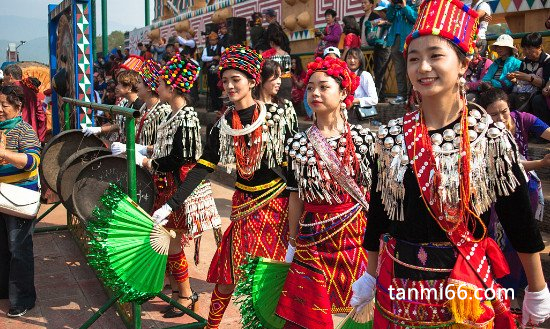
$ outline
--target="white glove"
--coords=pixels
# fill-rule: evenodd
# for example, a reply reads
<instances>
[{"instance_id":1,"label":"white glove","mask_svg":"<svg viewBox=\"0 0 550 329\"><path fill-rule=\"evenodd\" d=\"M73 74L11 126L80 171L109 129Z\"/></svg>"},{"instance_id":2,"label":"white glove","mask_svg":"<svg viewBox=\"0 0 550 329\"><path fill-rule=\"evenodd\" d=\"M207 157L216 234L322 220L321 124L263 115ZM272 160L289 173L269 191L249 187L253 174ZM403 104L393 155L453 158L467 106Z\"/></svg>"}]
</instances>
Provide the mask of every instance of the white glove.
<instances>
[{"instance_id":1,"label":"white glove","mask_svg":"<svg viewBox=\"0 0 550 329\"><path fill-rule=\"evenodd\" d=\"M117 142L114 142L111 146L111 150L113 155L118 155L126 152L127 148L126 144L121 143ZM147 156L148 151L147 150L147 146L139 144L135 144L135 151L145 156Z\"/></svg>"},{"instance_id":2,"label":"white glove","mask_svg":"<svg viewBox=\"0 0 550 329\"><path fill-rule=\"evenodd\" d=\"M143 167L143 160L147 157L138 152L135 153L135 157L136 165Z\"/></svg>"},{"instance_id":3,"label":"white glove","mask_svg":"<svg viewBox=\"0 0 550 329\"><path fill-rule=\"evenodd\" d=\"M155 222L156 225L165 226L168 221L167 217L171 214L172 210L172 209L168 204L164 204L164 205L153 213L152 217Z\"/></svg>"},{"instance_id":4,"label":"white glove","mask_svg":"<svg viewBox=\"0 0 550 329\"><path fill-rule=\"evenodd\" d=\"M525 290L525 294L523 303L522 322L524 326L529 325L536 325L540 324L550 317L550 292L547 284L544 289L538 292L528 292L528 286Z\"/></svg>"},{"instance_id":5,"label":"white glove","mask_svg":"<svg viewBox=\"0 0 550 329\"><path fill-rule=\"evenodd\" d=\"M82 129L82 133L87 137L93 135L97 135L101 133L101 127L85 127Z\"/></svg>"},{"instance_id":6,"label":"white glove","mask_svg":"<svg viewBox=\"0 0 550 329\"><path fill-rule=\"evenodd\" d=\"M113 155L118 155L123 153L126 152L126 144L118 142L113 142L111 146L111 150Z\"/></svg>"},{"instance_id":7,"label":"white glove","mask_svg":"<svg viewBox=\"0 0 550 329\"><path fill-rule=\"evenodd\" d=\"M135 145L135 151L145 156L147 156L148 152L147 150L147 146L146 145L136 144Z\"/></svg>"},{"instance_id":8,"label":"white glove","mask_svg":"<svg viewBox=\"0 0 550 329\"><path fill-rule=\"evenodd\" d=\"M376 283L376 279L367 272L365 272L359 279L352 284L352 297L350 303L351 306L357 308L355 309L360 309L367 304L374 298L375 294Z\"/></svg>"},{"instance_id":9,"label":"white glove","mask_svg":"<svg viewBox=\"0 0 550 329\"><path fill-rule=\"evenodd\" d=\"M289 242L288 247L285 257L285 262L288 263L292 263L294 255L296 251L296 247L292 246Z\"/></svg>"}]
</instances>

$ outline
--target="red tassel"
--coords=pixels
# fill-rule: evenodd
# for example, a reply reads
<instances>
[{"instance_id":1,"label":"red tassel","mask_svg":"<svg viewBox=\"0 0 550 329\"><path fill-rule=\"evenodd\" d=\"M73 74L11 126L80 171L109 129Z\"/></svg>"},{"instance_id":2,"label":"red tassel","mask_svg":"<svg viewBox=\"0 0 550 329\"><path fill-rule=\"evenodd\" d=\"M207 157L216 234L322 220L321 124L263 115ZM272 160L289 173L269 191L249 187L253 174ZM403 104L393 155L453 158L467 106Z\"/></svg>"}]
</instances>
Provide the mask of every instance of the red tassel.
<instances>
[{"instance_id":1,"label":"red tassel","mask_svg":"<svg viewBox=\"0 0 550 329\"><path fill-rule=\"evenodd\" d=\"M517 329L515 320L515 316L510 312L509 306L505 304L502 300L496 298L491 301L495 313L494 326L495 329Z\"/></svg>"}]
</instances>

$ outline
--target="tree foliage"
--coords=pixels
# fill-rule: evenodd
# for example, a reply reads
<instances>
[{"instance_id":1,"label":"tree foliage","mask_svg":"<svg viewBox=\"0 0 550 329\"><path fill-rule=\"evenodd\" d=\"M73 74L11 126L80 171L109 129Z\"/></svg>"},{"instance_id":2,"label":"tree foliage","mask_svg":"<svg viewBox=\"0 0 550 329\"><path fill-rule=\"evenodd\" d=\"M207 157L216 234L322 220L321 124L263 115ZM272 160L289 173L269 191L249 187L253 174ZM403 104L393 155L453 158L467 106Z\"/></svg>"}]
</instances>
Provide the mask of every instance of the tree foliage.
<instances>
[{"instance_id":1,"label":"tree foliage","mask_svg":"<svg viewBox=\"0 0 550 329\"><path fill-rule=\"evenodd\" d=\"M110 50L116 47L120 47L123 48L124 44L124 32L118 31L113 31L108 37L108 50ZM98 35L96 39L96 46L97 52L101 52L103 50L102 47L102 40L101 35Z\"/></svg>"}]
</instances>

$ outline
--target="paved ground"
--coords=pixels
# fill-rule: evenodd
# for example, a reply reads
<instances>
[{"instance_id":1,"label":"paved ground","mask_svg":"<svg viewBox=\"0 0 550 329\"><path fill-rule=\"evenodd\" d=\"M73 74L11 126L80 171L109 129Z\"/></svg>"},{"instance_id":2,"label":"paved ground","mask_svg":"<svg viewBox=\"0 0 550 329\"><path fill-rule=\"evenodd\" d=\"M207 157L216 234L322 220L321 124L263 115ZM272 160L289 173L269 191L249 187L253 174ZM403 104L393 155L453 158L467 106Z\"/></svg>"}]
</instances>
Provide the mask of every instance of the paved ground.
<instances>
[{"instance_id":1,"label":"paved ground","mask_svg":"<svg viewBox=\"0 0 550 329\"><path fill-rule=\"evenodd\" d=\"M16 320L7 318L5 314L10 306L7 300L0 300L0 329L78 328L98 309L107 301L108 297L92 271L86 263L84 256L68 231L36 234L34 238L36 285L38 298L36 307L24 317ZM207 318L211 293L213 285L205 281L210 261L215 251L215 243L211 231L205 233L201 245L201 262L198 266L190 265L191 286L200 296L197 313ZM161 299L155 299L143 305L143 328L165 328L178 324L193 322L191 318L186 316L175 319L164 319L158 311L166 305ZM232 190L222 185L213 183L213 191L217 206L221 216L224 230L229 224L230 203ZM89 328L96 329L124 329L124 325L114 310L111 309ZM237 308L231 303L226 313L221 328L239 329L240 317ZM64 224L66 216L64 208L58 207L40 223L38 227ZM192 255L192 246L186 248L186 255ZM46 210L49 206L43 206L42 211ZM164 293L169 293L168 288Z\"/></svg>"}]
</instances>

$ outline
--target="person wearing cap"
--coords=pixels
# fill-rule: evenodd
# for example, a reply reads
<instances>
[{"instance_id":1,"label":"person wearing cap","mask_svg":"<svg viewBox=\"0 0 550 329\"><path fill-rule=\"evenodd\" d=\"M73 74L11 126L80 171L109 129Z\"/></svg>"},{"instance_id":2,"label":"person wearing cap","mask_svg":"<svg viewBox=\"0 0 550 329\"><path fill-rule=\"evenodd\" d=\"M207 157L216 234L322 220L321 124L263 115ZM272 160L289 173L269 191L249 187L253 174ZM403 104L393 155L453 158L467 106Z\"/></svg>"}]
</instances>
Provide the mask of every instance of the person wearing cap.
<instances>
[{"instance_id":1,"label":"person wearing cap","mask_svg":"<svg viewBox=\"0 0 550 329\"><path fill-rule=\"evenodd\" d=\"M154 213L153 218L159 223L172 212L184 206L189 202L188 198L199 183L210 173L216 170L218 163L225 164L236 163L237 178L232 203L231 223L225 232L210 266L207 281L216 284L212 297L208 319L207 328L219 328L224 313L230 301L235 286L241 275L240 267L245 261L247 253L254 257L263 257L279 261L284 259L288 243L288 196L284 179L286 164L284 153L285 140L294 134L297 128L297 124L294 111L288 111L273 104L266 104L258 102L254 99L252 91L260 83L263 57L246 46L236 45L227 48L222 54L219 66L219 72L224 88L231 103L218 123L208 132L209 137L203 153L197 164L187 175L178 190L166 204Z\"/></svg>"},{"instance_id":2,"label":"person wearing cap","mask_svg":"<svg viewBox=\"0 0 550 329\"><path fill-rule=\"evenodd\" d=\"M392 0L387 10L386 15L387 21L392 24L390 25L386 41L386 46L391 48L391 56L393 63L395 76L397 84L397 97L389 103L395 105L406 103L410 82L407 77L406 68L406 63L403 55L403 51L406 37L412 30L412 28L418 16L417 9L416 0Z\"/></svg>"},{"instance_id":3,"label":"person wearing cap","mask_svg":"<svg viewBox=\"0 0 550 329\"><path fill-rule=\"evenodd\" d=\"M497 53L498 57L489 68L481 81L490 83L494 87L503 89L507 92L511 91L513 84L508 77L508 74L517 71L520 67L522 61L515 57L515 53L517 50L513 43L513 39L510 35L504 34L499 36L495 42L490 46L491 50Z\"/></svg>"},{"instance_id":4,"label":"person wearing cap","mask_svg":"<svg viewBox=\"0 0 550 329\"><path fill-rule=\"evenodd\" d=\"M374 0L363 0L363 9L365 13L361 20L361 24L363 31L361 35L362 41L362 45L373 47L373 70L376 89L379 96L379 102L383 103L386 102L385 89L385 76L391 57L391 48L386 46L386 40L389 28L391 24L386 20L386 11L390 4L387 0L381 0L373 10Z\"/></svg>"},{"instance_id":5,"label":"person wearing cap","mask_svg":"<svg viewBox=\"0 0 550 329\"><path fill-rule=\"evenodd\" d=\"M154 177L157 193L154 207L156 211L165 207L165 203L176 193L179 183L195 165L202 152L200 129L200 123L196 112L190 104L189 90L194 85L200 70L198 66L176 54L162 69L151 61L141 73L143 88L158 92L159 101L168 103L171 109L168 115L162 114L163 120L157 127L154 144L136 145L136 164L151 171ZM182 247L182 241L198 238L204 229L219 227L221 223L213 198L209 182L200 182L187 201L186 207L176 209L157 223L175 231L177 236L170 241L166 271L169 276L172 290L172 298L191 310L195 310L198 294L191 289L189 279L188 262ZM161 311L164 318L182 317L186 313L169 305ZM147 117L151 120L157 121L152 111ZM198 264L198 254L195 254L195 264Z\"/></svg>"},{"instance_id":6,"label":"person wearing cap","mask_svg":"<svg viewBox=\"0 0 550 329\"><path fill-rule=\"evenodd\" d=\"M274 34L275 35L280 34L282 38L281 43L281 49L290 54L291 52L290 43L288 37L284 31L283 28L277 20L277 14L274 9L267 9L262 12L265 20L269 24L266 31L265 40L269 46L269 42Z\"/></svg>"},{"instance_id":7,"label":"person wearing cap","mask_svg":"<svg viewBox=\"0 0 550 329\"><path fill-rule=\"evenodd\" d=\"M218 42L218 34L213 31L208 36L208 44L204 49L201 57L203 64L203 69L207 77L208 93L208 98L210 99L210 103L207 107L207 111L212 112L216 112L220 110L223 104L221 98L220 99L222 93L218 86L219 78L217 69L221 54L225 49Z\"/></svg>"},{"instance_id":8,"label":"person wearing cap","mask_svg":"<svg viewBox=\"0 0 550 329\"><path fill-rule=\"evenodd\" d=\"M340 58L341 56L340 50L336 47L328 47L324 49L322 57L323 58L327 57Z\"/></svg>"},{"instance_id":9,"label":"person wearing cap","mask_svg":"<svg viewBox=\"0 0 550 329\"><path fill-rule=\"evenodd\" d=\"M543 273L539 254L545 247L531 208L525 175L513 137L502 122L494 123L485 110L465 100L464 79L477 30L478 14L458 0L433 0L422 3L418 20L404 46L408 74L415 91L409 102L409 112L378 130L378 161L374 161L367 226L363 244L368 252L368 270L353 286L352 306L356 307L356 318L366 318L374 310L373 328L488 328L509 329L516 328L515 318L509 310L509 298L495 280L509 274L508 265L496 242L487 236L486 231L493 205L507 235L518 254L528 279L521 320L524 326L542 324L550 315L550 294ZM431 12L445 12L449 15L430 15ZM428 288L437 294L421 294ZM456 21L465 22L456 30Z\"/></svg>"}]
</instances>

